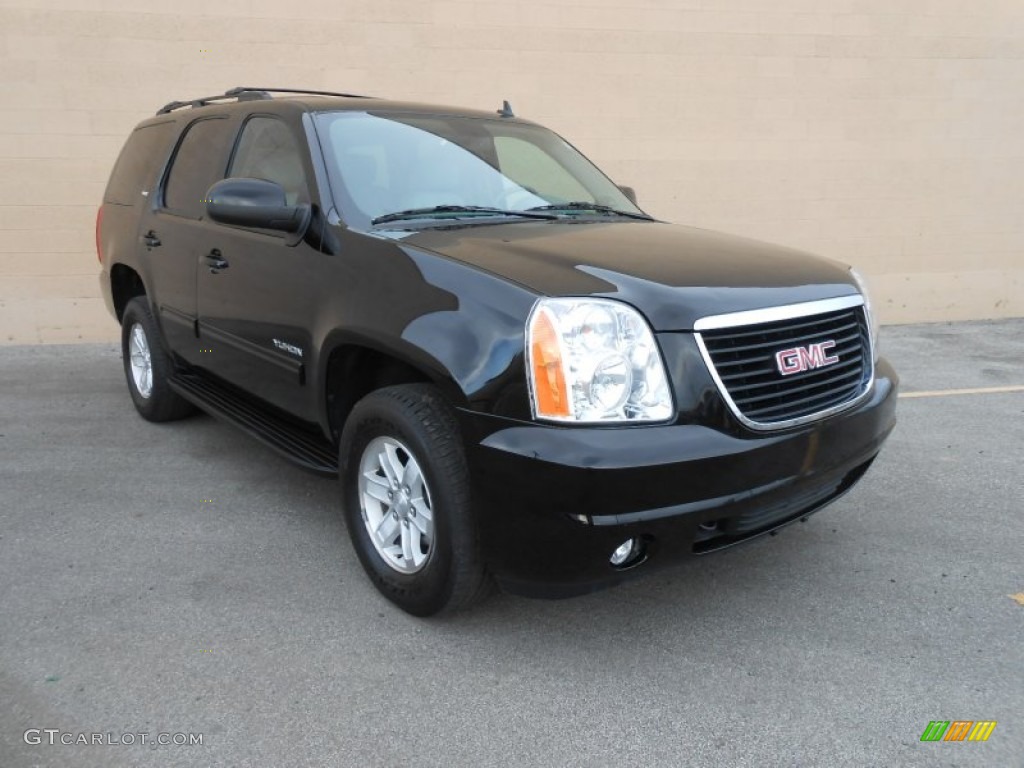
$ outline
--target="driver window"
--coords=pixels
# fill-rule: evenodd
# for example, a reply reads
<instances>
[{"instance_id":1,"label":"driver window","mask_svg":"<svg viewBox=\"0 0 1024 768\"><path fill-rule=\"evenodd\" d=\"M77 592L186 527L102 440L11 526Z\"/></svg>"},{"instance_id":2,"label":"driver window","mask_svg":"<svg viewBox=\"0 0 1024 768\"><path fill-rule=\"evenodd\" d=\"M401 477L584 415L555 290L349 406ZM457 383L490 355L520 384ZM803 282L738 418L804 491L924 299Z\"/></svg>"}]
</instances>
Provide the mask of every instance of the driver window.
<instances>
[{"instance_id":1,"label":"driver window","mask_svg":"<svg viewBox=\"0 0 1024 768\"><path fill-rule=\"evenodd\" d=\"M268 117L255 117L246 122L228 173L229 177L257 178L277 183L284 188L288 206L309 202L306 180L298 144L287 125L281 120Z\"/></svg>"}]
</instances>

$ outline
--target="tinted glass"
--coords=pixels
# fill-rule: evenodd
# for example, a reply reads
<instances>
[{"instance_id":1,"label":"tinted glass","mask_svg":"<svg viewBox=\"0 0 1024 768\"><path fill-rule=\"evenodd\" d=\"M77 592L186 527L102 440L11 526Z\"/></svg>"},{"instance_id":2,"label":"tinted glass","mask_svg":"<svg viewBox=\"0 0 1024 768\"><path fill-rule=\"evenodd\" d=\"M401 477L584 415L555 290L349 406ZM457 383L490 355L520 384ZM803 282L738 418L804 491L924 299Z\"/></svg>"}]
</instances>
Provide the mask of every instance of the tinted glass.
<instances>
[{"instance_id":1,"label":"tinted glass","mask_svg":"<svg viewBox=\"0 0 1024 768\"><path fill-rule=\"evenodd\" d=\"M169 172L164 190L164 206L173 211L192 218L199 218L205 210L204 199L210 186L223 177L221 162L224 152L228 122L224 119L205 119L192 124L187 130L179 146Z\"/></svg>"},{"instance_id":2,"label":"tinted glass","mask_svg":"<svg viewBox=\"0 0 1024 768\"><path fill-rule=\"evenodd\" d=\"M421 115L336 112L316 116L331 174L340 179L340 206L351 223L364 226L376 217L390 213L434 206L479 206L509 210L521 210L568 203L595 203L631 213L641 213L604 174L559 136L539 126L494 119Z\"/></svg>"},{"instance_id":3,"label":"tinted glass","mask_svg":"<svg viewBox=\"0 0 1024 768\"><path fill-rule=\"evenodd\" d=\"M141 192L152 188L157 173L164 162L173 131L174 122L167 122L137 128L129 137L116 162L104 195L104 202L133 205L141 198Z\"/></svg>"},{"instance_id":4,"label":"tinted glass","mask_svg":"<svg viewBox=\"0 0 1024 768\"><path fill-rule=\"evenodd\" d=\"M595 198L574 176L567 174L558 162L534 143L513 136L497 136L494 140L499 166L503 174L525 188L529 187L540 194L545 200L555 200L595 202Z\"/></svg>"},{"instance_id":5,"label":"tinted glass","mask_svg":"<svg viewBox=\"0 0 1024 768\"><path fill-rule=\"evenodd\" d=\"M298 143L286 124L276 118L254 117L246 123L237 147L228 175L232 177L256 178L274 182L281 185L285 190L287 203L291 205L308 201L305 173Z\"/></svg>"}]
</instances>

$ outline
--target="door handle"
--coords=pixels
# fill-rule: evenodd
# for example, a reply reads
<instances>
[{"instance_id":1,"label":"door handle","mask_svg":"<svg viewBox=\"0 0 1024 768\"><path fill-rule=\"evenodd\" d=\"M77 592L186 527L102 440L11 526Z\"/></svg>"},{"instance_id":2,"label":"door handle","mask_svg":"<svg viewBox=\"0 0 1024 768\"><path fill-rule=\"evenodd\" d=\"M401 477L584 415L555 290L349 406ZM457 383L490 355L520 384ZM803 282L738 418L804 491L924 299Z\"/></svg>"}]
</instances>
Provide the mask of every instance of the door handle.
<instances>
[{"instance_id":1,"label":"door handle","mask_svg":"<svg viewBox=\"0 0 1024 768\"><path fill-rule=\"evenodd\" d=\"M152 248L161 246L161 241L154 231L150 230L143 236L143 240L146 246Z\"/></svg>"},{"instance_id":2,"label":"door handle","mask_svg":"<svg viewBox=\"0 0 1024 768\"><path fill-rule=\"evenodd\" d=\"M204 256L204 260L209 267L212 274L215 274L229 267L229 262L221 257L222 255L219 249L214 249Z\"/></svg>"}]
</instances>

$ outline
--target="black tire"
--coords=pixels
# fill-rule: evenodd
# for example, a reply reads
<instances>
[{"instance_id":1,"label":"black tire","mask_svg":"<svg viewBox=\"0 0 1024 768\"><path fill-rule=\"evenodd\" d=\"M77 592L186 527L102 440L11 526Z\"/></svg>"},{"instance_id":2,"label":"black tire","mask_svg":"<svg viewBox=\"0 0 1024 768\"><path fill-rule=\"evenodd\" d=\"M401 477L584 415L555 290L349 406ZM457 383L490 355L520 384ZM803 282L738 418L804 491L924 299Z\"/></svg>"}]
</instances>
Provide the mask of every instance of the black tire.
<instances>
[{"instance_id":1,"label":"black tire","mask_svg":"<svg viewBox=\"0 0 1024 768\"><path fill-rule=\"evenodd\" d=\"M143 296L136 296L128 302L122 317L122 352L124 368L130 394L136 409L143 418L153 422L165 422L183 418L195 412L195 407L170 389L168 381L174 370L173 362L165 350L159 330L152 315L147 298ZM144 335L149 352L152 375L151 389L148 395L144 395L136 383L133 373L129 345L134 327L139 327Z\"/></svg>"},{"instance_id":2,"label":"black tire","mask_svg":"<svg viewBox=\"0 0 1024 768\"><path fill-rule=\"evenodd\" d=\"M484 598L491 586L482 559L478 528L472 511L469 474L454 412L435 387L421 383L382 388L359 400L347 420L340 442L339 461L343 511L354 549L372 582L385 597L410 614L424 616L464 609ZM419 572L401 573L386 562L371 539L359 491L360 464L367 446L377 438L391 438L406 446L419 465L430 495L434 537Z\"/></svg>"}]
</instances>

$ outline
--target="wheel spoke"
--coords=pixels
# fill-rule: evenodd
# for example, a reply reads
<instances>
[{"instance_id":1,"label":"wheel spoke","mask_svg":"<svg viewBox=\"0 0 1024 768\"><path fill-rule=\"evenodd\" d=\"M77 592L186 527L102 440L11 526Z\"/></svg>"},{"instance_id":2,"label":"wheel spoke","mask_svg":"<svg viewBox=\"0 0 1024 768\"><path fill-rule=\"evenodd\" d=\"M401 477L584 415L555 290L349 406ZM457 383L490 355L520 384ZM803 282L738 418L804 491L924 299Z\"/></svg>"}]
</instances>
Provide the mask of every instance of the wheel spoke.
<instances>
[{"instance_id":1,"label":"wheel spoke","mask_svg":"<svg viewBox=\"0 0 1024 768\"><path fill-rule=\"evenodd\" d=\"M416 565L413 550L413 539L414 535L418 537L418 534L414 534L411 526L404 524L401 528L401 547L403 556L407 565Z\"/></svg>"},{"instance_id":2,"label":"wheel spoke","mask_svg":"<svg viewBox=\"0 0 1024 768\"><path fill-rule=\"evenodd\" d=\"M389 476L393 478L397 485L404 473L405 469L398 456L398 448L394 443L389 442L385 444L385 458L389 466Z\"/></svg>"},{"instance_id":3,"label":"wheel spoke","mask_svg":"<svg viewBox=\"0 0 1024 768\"><path fill-rule=\"evenodd\" d=\"M386 479L381 477L374 471L370 471L363 474L366 481L364 488L364 493L374 499L389 505L391 501L389 497L390 487Z\"/></svg>"},{"instance_id":4,"label":"wheel spoke","mask_svg":"<svg viewBox=\"0 0 1024 768\"><path fill-rule=\"evenodd\" d=\"M384 515L382 519L375 529L374 533L382 543L390 543L394 540L395 530L394 530L398 523L394 516L389 513Z\"/></svg>"},{"instance_id":5,"label":"wheel spoke","mask_svg":"<svg viewBox=\"0 0 1024 768\"><path fill-rule=\"evenodd\" d=\"M388 455L388 451L389 445L385 445L385 450L379 453L377 458L378 464L387 479L389 486L393 488L398 486L400 473L396 473Z\"/></svg>"},{"instance_id":6,"label":"wheel spoke","mask_svg":"<svg viewBox=\"0 0 1024 768\"><path fill-rule=\"evenodd\" d=\"M411 506L415 507L418 516L422 516L428 520L432 520L432 512L426 499L422 496L412 496L410 499Z\"/></svg>"},{"instance_id":7,"label":"wheel spoke","mask_svg":"<svg viewBox=\"0 0 1024 768\"><path fill-rule=\"evenodd\" d=\"M412 547L413 553L413 562L418 567L425 561L427 556L426 551L423 546L423 537L420 531L411 525L410 528L413 535ZM429 541L427 547L429 550Z\"/></svg>"},{"instance_id":8,"label":"wheel spoke","mask_svg":"<svg viewBox=\"0 0 1024 768\"><path fill-rule=\"evenodd\" d=\"M402 477L402 482L405 487L409 489L409 493L410 497L422 495L422 477L418 463L414 458L410 457L408 464L405 466Z\"/></svg>"},{"instance_id":9,"label":"wheel spoke","mask_svg":"<svg viewBox=\"0 0 1024 768\"><path fill-rule=\"evenodd\" d=\"M431 539L430 522L430 518L420 514L419 507L417 507L417 514L413 517L410 518L411 522L429 542Z\"/></svg>"}]
</instances>

